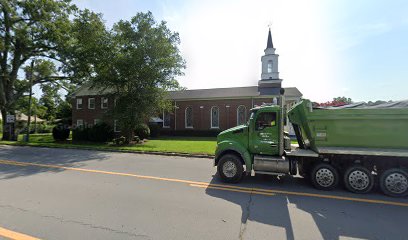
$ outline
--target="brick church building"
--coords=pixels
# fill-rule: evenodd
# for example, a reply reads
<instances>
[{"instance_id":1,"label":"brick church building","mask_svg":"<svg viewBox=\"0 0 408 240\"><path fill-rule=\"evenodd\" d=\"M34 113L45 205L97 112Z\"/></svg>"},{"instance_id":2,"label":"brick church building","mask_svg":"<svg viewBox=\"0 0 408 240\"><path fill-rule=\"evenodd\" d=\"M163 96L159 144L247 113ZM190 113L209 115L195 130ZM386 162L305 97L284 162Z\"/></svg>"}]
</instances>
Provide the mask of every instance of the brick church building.
<instances>
[{"instance_id":1,"label":"brick church building","mask_svg":"<svg viewBox=\"0 0 408 240\"><path fill-rule=\"evenodd\" d=\"M262 69L261 78L256 86L225 88L201 89L193 90L173 91L169 92L169 100L173 102L174 109L169 112L163 112L161 116L152 120L162 125L162 133L186 135L196 135L201 133L204 135L212 135L229 128L245 123L248 119L250 109L257 105L268 103L276 103L281 89L282 79L279 78L278 63L278 59L279 55L275 53L275 49L272 40L271 32L269 29L266 49L264 50L265 54L261 57ZM120 131L116 120L105 120L104 115L108 109L114 107L114 101L103 95L104 93L82 86L73 95L73 106L72 117L73 123L78 126L95 124L99 121L104 121L111 122L116 132ZM287 109L300 100L302 95L296 87L285 88L284 96ZM292 132L288 125L286 130Z\"/></svg>"}]
</instances>

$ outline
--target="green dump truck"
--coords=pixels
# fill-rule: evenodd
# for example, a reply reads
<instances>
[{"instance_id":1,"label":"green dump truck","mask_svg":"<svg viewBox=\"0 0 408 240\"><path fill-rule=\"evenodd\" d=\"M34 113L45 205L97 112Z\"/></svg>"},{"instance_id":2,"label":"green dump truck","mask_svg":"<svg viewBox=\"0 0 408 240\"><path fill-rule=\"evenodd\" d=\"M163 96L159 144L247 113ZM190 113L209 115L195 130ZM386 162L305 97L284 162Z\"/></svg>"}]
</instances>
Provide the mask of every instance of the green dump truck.
<instances>
[{"instance_id":1,"label":"green dump truck","mask_svg":"<svg viewBox=\"0 0 408 240\"><path fill-rule=\"evenodd\" d=\"M218 135L216 154L214 163L222 180L231 183L239 182L245 174L294 175L298 174L310 180L314 187L324 190L335 189L342 180L348 190L357 193L366 193L372 190L377 181L381 189L386 195L398 197L408 195L408 106L389 106L322 109L313 108L310 100L303 100L291 108L287 113L282 106L283 98L280 105L260 106L252 109L248 123L223 131ZM295 131L298 147L291 146L291 140L284 130L288 118Z\"/></svg>"}]
</instances>

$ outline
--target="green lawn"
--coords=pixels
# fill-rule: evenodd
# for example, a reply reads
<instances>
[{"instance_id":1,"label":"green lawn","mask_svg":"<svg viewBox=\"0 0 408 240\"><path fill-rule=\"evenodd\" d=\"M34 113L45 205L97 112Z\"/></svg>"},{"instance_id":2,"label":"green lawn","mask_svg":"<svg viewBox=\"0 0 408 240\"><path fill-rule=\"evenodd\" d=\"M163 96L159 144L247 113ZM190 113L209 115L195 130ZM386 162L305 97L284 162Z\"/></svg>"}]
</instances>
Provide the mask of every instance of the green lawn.
<instances>
[{"instance_id":1,"label":"green lawn","mask_svg":"<svg viewBox=\"0 0 408 240\"><path fill-rule=\"evenodd\" d=\"M7 141L0 141L0 144L11 145L19 145L38 146L49 147L72 148L90 148L102 150L104 149L109 150L143 151L158 152L186 153L193 154L199 154L214 155L216 144L216 137L162 137L155 139L149 139L146 143L127 146L115 146L111 143L74 142L70 140L63 142L55 142L51 134L31 134L29 143L24 142L23 139L24 135L20 134L17 142ZM297 140L292 140L292 144L297 144ZM0 140L1 138L1 132L0 134Z\"/></svg>"},{"instance_id":2,"label":"green lawn","mask_svg":"<svg viewBox=\"0 0 408 240\"><path fill-rule=\"evenodd\" d=\"M13 145L20 145L39 146L69 148L92 148L96 149L138 151L163 152L185 153L196 154L214 155L216 144L216 138L212 137L162 137L155 139L149 139L146 143L127 146L115 146L111 144L84 142L74 142L70 141L62 142L55 142L53 139L51 134L31 134L29 143L23 142L23 135L19 135L18 142L6 141L0 141L0 144Z\"/></svg>"}]
</instances>

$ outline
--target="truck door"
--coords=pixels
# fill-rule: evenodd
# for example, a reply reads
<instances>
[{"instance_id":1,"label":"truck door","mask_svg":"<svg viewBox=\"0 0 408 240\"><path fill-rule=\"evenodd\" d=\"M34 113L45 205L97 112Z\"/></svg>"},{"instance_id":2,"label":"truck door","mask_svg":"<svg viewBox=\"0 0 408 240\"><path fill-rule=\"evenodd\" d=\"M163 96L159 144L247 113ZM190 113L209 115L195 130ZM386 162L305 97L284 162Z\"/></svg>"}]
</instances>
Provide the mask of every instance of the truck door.
<instances>
[{"instance_id":1,"label":"truck door","mask_svg":"<svg viewBox=\"0 0 408 240\"><path fill-rule=\"evenodd\" d=\"M256 116L254 123L251 127L251 143L249 144L251 152L254 154L271 155L279 155L279 131L278 116L278 112L271 111L265 112L260 111Z\"/></svg>"}]
</instances>

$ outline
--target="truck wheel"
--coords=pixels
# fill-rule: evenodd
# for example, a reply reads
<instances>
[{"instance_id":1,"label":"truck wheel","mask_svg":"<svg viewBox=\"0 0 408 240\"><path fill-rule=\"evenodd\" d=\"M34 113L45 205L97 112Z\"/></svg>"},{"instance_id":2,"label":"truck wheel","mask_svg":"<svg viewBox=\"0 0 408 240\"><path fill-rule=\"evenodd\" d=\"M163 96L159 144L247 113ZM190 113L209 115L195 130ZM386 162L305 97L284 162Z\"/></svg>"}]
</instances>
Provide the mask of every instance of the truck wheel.
<instances>
[{"instance_id":1,"label":"truck wheel","mask_svg":"<svg viewBox=\"0 0 408 240\"><path fill-rule=\"evenodd\" d=\"M401 169L397 168L391 168L382 173L380 179L380 187L383 193L389 196L396 197L403 197L408 195L408 173L405 171Z\"/></svg>"},{"instance_id":2,"label":"truck wheel","mask_svg":"<svg viewBox=\"0 0 408 240\"><path fill-rule=\"evenodd\" d=\"M334 167L327 163L318 163L313 169L311 173L311 180L314 187L321 190L331 190L335 188L338 184L339 180L339 174L338 172Z\"/></svg>"},{"instance_id":3,"label":"truck wheel","mask_svg":"<svg viewBox=\"0 0 408 240\"><path fill-rule=\"evenodd\" d=\"M241 160L238 156L231 154L225 154L220 160L217 165L217 169L218 173L221 178L222 181L229 183L236 183L240 181L242 179L244 170L243 167Z\"/></svg>"},{"instance_id":4,"label":"truck wheel","mask_svg":"<svg viewBox=\"0 0 408 240\"><path fill-rule=\"evenodd\" d=\"M344 175L344 182L346 189L352 192L357 193L367 193L371 191L374 186L374 177L370 171L366 168L362 166L356 165L354 165L349 167L346 171Z\"/></svg>"}]
</instances>

